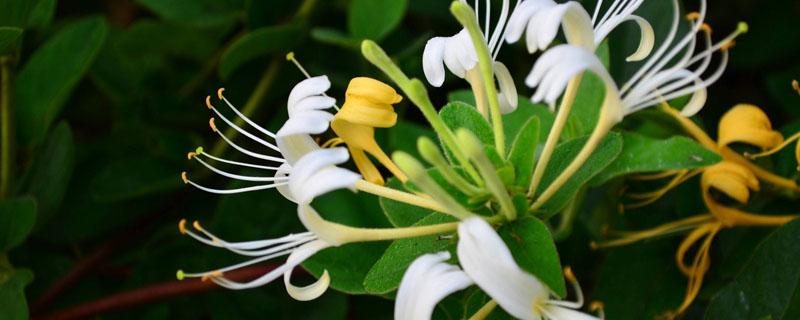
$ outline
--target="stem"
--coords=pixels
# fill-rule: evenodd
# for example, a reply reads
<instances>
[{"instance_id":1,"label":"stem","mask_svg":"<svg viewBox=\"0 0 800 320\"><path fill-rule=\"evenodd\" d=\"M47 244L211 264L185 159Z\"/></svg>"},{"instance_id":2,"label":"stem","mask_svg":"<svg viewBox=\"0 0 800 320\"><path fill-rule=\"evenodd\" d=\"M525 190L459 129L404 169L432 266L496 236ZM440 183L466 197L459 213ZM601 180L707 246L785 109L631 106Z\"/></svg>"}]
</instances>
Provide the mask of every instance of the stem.
<instances>
[{"instance_id":1,"label":"stem","mask_svg":"<svg viewBox=\"0 0 800 320\"><path fill-rule=\"evenodd\" d=\"M363 180L358 180L355 185L358 190L372 194L381 197L431 210L443 213L447 213L447 210L436 201L409 193L394 189L379 185Z\"/></svg>"},{"instance_id":2,"label":"stem","mask_svg":"<svg viewBox=\"0 0 800 320\"><path fill-rule=\"evenodd\" d=\"M536 200L530 210L536 210L541 208L574 174L588 159L600 143L605 136L611 129L615 123L607 114L605 106L601 112L597 125L586 143L578 154L573 160Z\"/></svg>"},{"instance_id":3,"label":"stem","mask_svg":"<svg viewBox=\"0 0 800 320\"><path fill-rule=\"evenodd\" d=\"M157 284L120 293L89 302L84 303L35 318L41 320L60 320L92 318L96 316L110 312L124 310L144 304L161 301L167 299L205 292L222 288L212 282L195 279L189 280L173 281ZM232 271L225 274L226 278L236 281L246 281L273 270L276 266L255 266Z\"/></svg>"},{"instance_id":4,"label":"stem","mask_svg":"<svg viewBox=\"0 0 800 320\"><path fill-rule=\"evenodd\" d=\"M476 51L478 58L478 62L481 75L481 80L484 84L486 96L487 96L495 139L495 146L501 156L506 158L505 145L505 139L502 116L500 110L497 91L494 80L493 61L490 56L486 42L481 30L474 12L470 6L465 3L454 1L451 5L450 9L452 13L461 24L467 29Z\"/></svg>"},{"instance_id":5,"label":"stem","mask_svg":"<svg viewBox=\"0 0 800 320\"><path fill-rule=\"evenodd\" d=\"M574 103L582 78L582 74L573 78L568 84L558 112L550 131L541 155L535 167L528 193L528 197L532 198L535 194L551 158L553 152L558 142L570 113L572 106Z\"/></svg>"},{"instance_id":6,"label":"stem","mask_svg":"<svg viewBox=\"0 0 800 320\"><path fill-rule=\"evenodd\" d=\"M384 72L391 80L395 82L411 101L419 108L423 115L443 142L453 153L459 163L473 180L480 186L483 182L475 168L471 165L458 144L456 143L454 134L440 118L433 105L422 82L417 79L409 79L378 45L374 41L368 40L363 40L361 49L363 56L374 65Z\"/></svg>"},{"instance_id":7,"label":"stem","mask_svg":"<svg viewBox=\"0 0 800 320\"><path fill-rule=\"evenodd\" d=\"M446 213L461 220L475 216L458 202L431 177L421 163L411 156L404 152L398 151L393 154L393 159L408 175L411 181L420 189L448 209Z\"/></svg>"},{"instance_id":8,"label":"stem","mask_svg":"<svg viewBox=\"0 0 800 320\"><path fill-rule=\"evenodd\" d=\"M13 126L11 98L11 58L7 57L0 57L0 199L4 198L10 194L11 178L11 166L13 159L13 151L12 142Z\"/></svg>"},{"instance_id":9,"label":"stem","mask_svg":"<svg viewBox=\"0 0 800 320\"><path fill-rule=\"evenodd\" d=\"M457 135L467 153L469 158L474 162L482 176L485 180L487 189L491 192L500 205L502 214L510 221L516 220L516 211L512 201L503 183L498 175L494 166L484 152L483 145L473 133L463 128L457 131Z\"/></svg>"},{"instance_id":10,"label":"stem","mask_svg":"<svg viewBox=\"0 0 800 320\"><path fill-rule=\"evenodd\" d=\"M491 300L488 302L483 306L474 314L468 319L470 320L482 320L488 317L491 312L497 307L497 303L495 300Z\"/></svg>"}]
</instances>

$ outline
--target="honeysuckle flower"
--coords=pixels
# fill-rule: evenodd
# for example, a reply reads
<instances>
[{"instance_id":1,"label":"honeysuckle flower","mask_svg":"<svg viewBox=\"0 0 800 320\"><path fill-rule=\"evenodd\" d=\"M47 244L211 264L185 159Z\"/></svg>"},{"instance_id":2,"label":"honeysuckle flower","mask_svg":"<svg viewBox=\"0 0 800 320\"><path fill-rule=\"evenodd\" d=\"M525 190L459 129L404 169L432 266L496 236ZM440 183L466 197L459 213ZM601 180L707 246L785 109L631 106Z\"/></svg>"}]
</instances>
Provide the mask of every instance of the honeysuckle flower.
<instances>
[{"instance_id":1,"label":"honeysuckle flower","mask_svg":"<svg viewBox=\"0 0 800 320\"><path fill-rule=\"evenodd\" d=\"M740 23L737 30L721 41L713 45L711 38L711 28L703 23L706 10L706 0L700 0L700 12L687 15L692 25L690 31L679 40L675 41L680 20L677 0L672 0L675 12L671 29L665 40L636 73L619 88L598 58L590 51L584 48L568 44L557 46L545 52L537 61L532 71L526 79L526 85L538 88L532 99L536 101L545 101L552 106L574 77L578 77L585 71L592 71L605 83L605 96L597 124L585 145L572 161L553 182L539 196L531 209L538 209L557 191L588 158L609 131L627 115L662 102L685 96L691 96L681 113L687 116L693 115L704 106L706 98L706 88L717 80L723 72L728 62L728 50L737 36L747 31L747 24ZM712 56L719 51L721 56L719 66L708 76L703 76L711 63ZM702 31L706 48L695 54L696 37ZM530 186L534 192L539 179L535 179ZM537 170L540 175L543 170Z\"/></svg>"},{"instance_id":2,"label":"honeysuckle flower","mask_svg":"<svg viewBox=\"0 0 800 320\"><path fill-rule=\"evenodd\" d=\"M583 297L580 287L569 269L564 272L575 288L577 301L573 302L551 299L552 290L532 274L525 271L517 264L508 248L489 223L479 218L471 218L461 222L458 228L459 241L457 246L458 258L463 271L454 265L446 264L450 254L446 252L421 256L408 268L399 288L395 305L395 319L428 319L437 303L449 294L463 289L474 283L484 291L501 307L512 316L521 319L599 319L577 311L583 305Z\"/></svg>"},{"instance_id":3,"label":"honeysuckle flower","mask_svg":"<svg viewBox=\"0 0 800 320\"><path fill-rule=\"evenodd\" d=\"M381 185L385 182L379 171L366 155L367 152L376 159L402 182L407 180L405 175L392 161L375 141L374 128L388 128L396 125L397 117L392 105L400 102L402 98L393 88L377 80L364 77L358 77L351 80L347 88L345 102L331 122L331 128L347 146L358 169L367 181Z\"/></svg>"},{"instance_id":4,"label":"honeysuckle flower","mask_svg":"<svg viewBox=\"0 0 800 320\"><path fill-rule=\"evenodd\" d=\"M206 106L229 126L252 141L268 148L267 152L258 152L239 146L218 129L215 123L215 118L211 118L209 123L213 131L229 145L238 151L252 158L273 163L273 165L266 165L228 160L208 154L201 148L189 153L187 158L196 160L204 166L216 173L234 180L263 183L258 185L233 189L216 189L203 186L189 179L186 172L182 173L183 181L205 191L220 194L228 194L276 188L287 198L294 201L291 193L287 191L288 177L294 163L306 154L320 148L310 135L324 133L334 116L325 110L335 105L336 100L323 94L330 88L330 82L326 76L317 76L299 82L290 93L287 104L289 117L277 133L267 130L244 115L223 95L224 89L218 90L218 97L233 111L236 116L258 132L261 137L237 125L222 114L211 102L210 96L206 98ZM274 173L261 176L250 176L235 174L218 168L212 165L209 160L215 161L237 167L255 169ZM278 152L279 156L270 155Z\"/></svg>"},{"instance_id":5,"label":"honeysuckle flower","mask_svg":"<svg viewBox=\"0 0 800 320\"><path fill-rule=\"evenodd\" d=\"M486 107L486 93L483 87L485 81L494 83L494 79L483 79L478 68L479 57L472 40L466 27L451 37L434 37L427 42L423 52L423 71L429 83L437 88L443 84L445 77L445 67L458 77L467 80L472 86L479 109L484 115L488 114ZM483 36L485 43L481 44L487 46L490 57L492 61L493 75L499 83L500 109L501 113L509 113L517 108L517 91L509 71L504 64L496 60L502 45L502 40L509 14L510 5L509 0L503 0L500 13L492 30L491 17L491 0L485 0ZM474 0L475 15L480 17L480 0ZM466 0L460 1L466 4Z\"/></svg>"},{"instance_id":6,"label":"honeysuckle flower","mask_svg":"<svg viewBox=\"0 0 800 320\"><path fill-rule=\"evenodd\" d=\"M509 18L508 29L505 39L508 43L518 42L524 32L526 36L526 42L529 53L547 49L556 37L560 26L562 27L568 43L594 51L616 27L625 22L631 21L636 23L640 30L641 38L638 49L626 59L630 61L638 61L647 57L653 49L655 36L653 29L648 21L633 14L645 0L615 0L607 9L601 19L599 15L604 1L598 1L592 18L581 5L574 1L559 4L552 0L524 0Z\"/></svg>"},{"instance_id":7,"label":"honeysuckle flower","mask_svg":"<svg viewBox=\"0 0 800 320\"><path fill-rule=\"evenodd\" d=\"M757 146L763 150L767 150L779 145L783 142L783 137L781 133L773 130L770 120L766 114L757 106L745 104L741 104L735 106L724 114L720 121L717 141L719 146L726 146L732 143L744 143Z\"/></svg>"}]
</instances>

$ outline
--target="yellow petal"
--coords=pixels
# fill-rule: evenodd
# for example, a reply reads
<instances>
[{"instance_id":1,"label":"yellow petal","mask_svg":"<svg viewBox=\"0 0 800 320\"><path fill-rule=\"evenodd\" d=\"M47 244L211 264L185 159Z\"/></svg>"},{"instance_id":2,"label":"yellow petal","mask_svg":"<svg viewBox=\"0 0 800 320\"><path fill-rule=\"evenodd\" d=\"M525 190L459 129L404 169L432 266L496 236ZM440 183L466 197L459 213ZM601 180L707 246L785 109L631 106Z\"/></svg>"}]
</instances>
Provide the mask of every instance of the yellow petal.
<instances>
[{"instance_id":1,"label":"yellow petal","mask_svg":"<svg viewBox=\"0 0 800 320\"><path fill-rule=\"evenodd\" d=\"M764 150L772 148L783 143L783 136L778 132L773 130L770 120L764 112L756 106L745 104L736 105L724 115L720 121L718 135L718 145L721 147L726 146L732 143L744 143L757 146Z\"/></svg>"}]
</instances>

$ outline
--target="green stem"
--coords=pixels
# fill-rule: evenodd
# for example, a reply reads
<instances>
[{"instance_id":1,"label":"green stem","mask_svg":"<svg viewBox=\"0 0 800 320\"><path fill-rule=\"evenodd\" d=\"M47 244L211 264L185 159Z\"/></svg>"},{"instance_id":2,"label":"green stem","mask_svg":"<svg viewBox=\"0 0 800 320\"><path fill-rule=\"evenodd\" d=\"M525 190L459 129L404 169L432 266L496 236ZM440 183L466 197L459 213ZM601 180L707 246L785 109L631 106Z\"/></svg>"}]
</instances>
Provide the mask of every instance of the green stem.
<instances>
[{"instance_id":1,"label":"green stem","mask_svg":"<svg viewBox=\"0 0 800 320\"><path fill-rule=\"evenodd\" d=\"M578 192L574 198L569 203L566 208L562 211L559 225L553 233L553 237L555 241L560 241L567 238L572 231L572 227L575 219L580 209L586 194L586 188L584 185Z\"/></svg>"},{"instance_id":2,"label":"green stem","mask_svg":"<svg viewBox=\"0 0 800 320\"><path fill-rule=\"evenodd\" d=\"M13 150L12 143L13 127L11 97L11 58L7 57L0 57L0 199L4 198L10 194L11 178L11 165L13 161Z\"/></svg>"},{"instance_id":3,"label":"green stem","mask_svg":"<svg viewBox=\"0 0 800 320\"><path fill-rule=\"evenodd\" d=\"M475 164L485 181L487 189L489 190L500 205L501 213L510 221L516 220L516 210L510 197L502 181L498 175L494 166L484 152L483 145L480 141L473 133L468 130L461 128L456 133L458 138L466 151L468 156Z\"/></svg>"},{"instance_id":4,"label":"green stem","mask_svg":"<svg viewBox=\"0 0 800 320\"><path fill-rule=\"evenodd\" d=\"M489 105L495 140L496 148L501 156L506 157L505 146L505 137L503 127L503 122L499 104L497 91L494 80L493 61L490 56L486 41L482 33L473 9L465 3L457 1L453 1L450 8L452 13L456 18L468 31L476 51L478 58L479 67Z\"/></svg>"},{"instance_id":5,"label":"green stem","mask_svg":"<svg viewBox=\"0 0 800 320\"><path fill-rule=\"evenodd\" d=\"M459 163L465 170L468 174L479 186L483 184L479 174L470 163L458 144L453 133L445 124L436 111L427 93L425 86L417 79L409 79L378 45L369 39L362 42L362 53L366 59L385 73L391 80L395 82L406 95L420 110L428 122L444 143L453 153Z\"/></svg>"}]
</instances>

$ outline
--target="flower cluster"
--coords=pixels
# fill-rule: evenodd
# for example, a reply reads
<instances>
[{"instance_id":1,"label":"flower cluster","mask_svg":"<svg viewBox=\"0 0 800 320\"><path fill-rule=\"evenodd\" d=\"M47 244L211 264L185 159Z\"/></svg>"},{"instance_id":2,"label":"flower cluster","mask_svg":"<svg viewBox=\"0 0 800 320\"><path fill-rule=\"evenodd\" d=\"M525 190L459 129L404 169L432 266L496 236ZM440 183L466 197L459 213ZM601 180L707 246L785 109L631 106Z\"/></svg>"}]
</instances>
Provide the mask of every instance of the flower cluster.
<instances>
[{"instance_id":1,"label":"flower cluster","mask_svg":"<svg viewBox=\"0 0 800 320\"><path fill-rule=\"evenodd\" d=\"M737 106L723 118L716 143L687 118L699 112L707 102L706 89L722 76L734 39L748 30L744 23L721 41L713 42L711 29L706 23L706 0L699 0L699 10L682 18L677 0L669 0L673 8L672 25L658 44L650 22L634 14L645 0L599 1L591 14L575 0L562 3L549 0L502 1L499 15L491 15L491 1L454 1L449 9L464 29L452 36L431 38L422 52L423 74L431 86L442 87L448 72L470 83L477 112L491 132L451 125L438 114L421 80L410 78L372 40L362 42L361 53L400 89L369 77L354 77L346 88L340 109L327 76L311 77L290 53L287 57L308 77L293 87L286 102L288 118L277 132L268 131L237 109L219 90L217 96L238 119L230 120L207 98L205 102L214 115L209 124L224 142L250 160L230 160L197 148L187 156L219 175L251 185L234 189L210 188L182 173L183 181L207 192L226 194L276 188L285 198L297 204L297 216L307 231L264 240L233 242L223 239L194 222L190 230L182 219L178 230L199 242L249 258L241 263L205 272L178 272L178 278L201 278L231 289L247 289L267 284L282 275L289 296L299 300L311 300L325 293L335 275L325 271L314 284L303 287L291 285L292 270L321 250L350 243L436 236L456 239L453 250L421 254L409 264L397 288L395 319L429 319L442 298L474 286L490 297L474 318L484 318L498 306L513 317L524 319L594 319L603 316L602 304L594 302L586 312L580 284L568 266L555 281L571 283L576 300L567 302L553 285L553 276L539 273L522 262L498 229L525 219L538 219L560 212L557 199L588 182L575 179L617 124L635 112L656 106L674 119L701 144L725 159L720 163L693 170L677 170L641 178L672 178L666 188L643 196L631 206L647 206L680 182L701 174L701 194L710 213L607 242L594 244L596 248L626 244L690 227L694 228L678 249L677 264L689 278L686 299L674 314L681 314L696 297L709 264L709 242L721 229L736 226L775 226L784 224L795 216L768 216L746 212L718 199L719 193L745 204L751 192L757 191L761 180L797 190L797 184L760 169L747 158L768 156L793 141L772 130L768 117L755 106ZM326 220L314 208L314 199L339 188L362 192L434 212L452 222L387 228L359 228ZM530 54L541 52L524 82L531 90L530 101L547 105L555 118L541 146L524 132L506 132L503 115L513 115L521 106L512 72L497 58L502 46L523 40ZM553 166L557 149L586 72L597 76L605 90L597 121L580 148L558 166ZM394 106L406 99L416 106L438 136L440 145L428 138L418 139L419 154L428 165L401 150L388 155L375 140L375 130L393 127L399 119ZM640 33L639 46L623 63L637 63L638 69L625 81L613 77L596 53L611 32L624 22L633 22ZM228 271L288 256L282 265L249 282L237 282L225 277ZM216 127L217 118L252 144L263 147L261 151L245 148ZM743 142L762 148L763 154L740 155L727 146ZM690 247L705 238L692 263L683 262ZM401 183L405 190L385 186L387 172ZM248 170L262 175L244 175L222 170L222 166ZM678 97L687 99L680 111L667 105ZM321 143L322 134L337 136ZM561 34L566 43L552 45ZM357 172L347 169L351 157Z\"/></svg>"}]
</instances>

